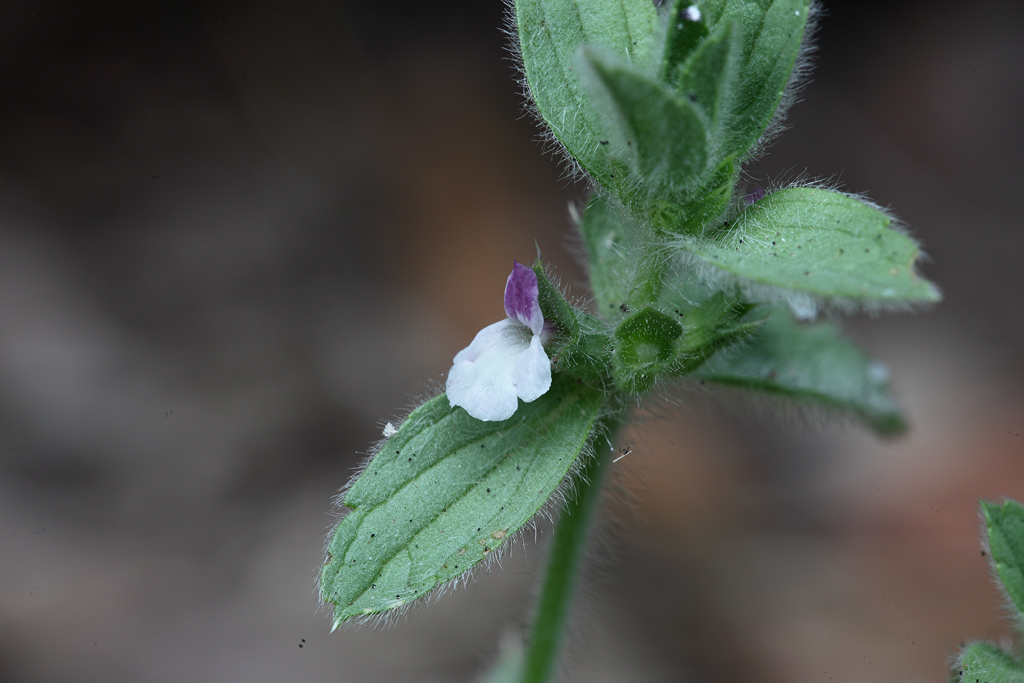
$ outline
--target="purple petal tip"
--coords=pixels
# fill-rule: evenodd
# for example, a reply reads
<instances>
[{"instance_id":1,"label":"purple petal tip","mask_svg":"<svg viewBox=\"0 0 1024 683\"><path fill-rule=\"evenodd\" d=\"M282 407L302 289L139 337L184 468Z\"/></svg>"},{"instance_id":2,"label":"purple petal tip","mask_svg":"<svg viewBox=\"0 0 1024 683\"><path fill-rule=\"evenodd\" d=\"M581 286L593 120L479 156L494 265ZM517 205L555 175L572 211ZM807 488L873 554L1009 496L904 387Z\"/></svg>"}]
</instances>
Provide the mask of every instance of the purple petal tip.
<instances>
[{"instance_id":1,"label":"purple petal tip","mask_svg":"<svg viewBox=\"0 0 1024 683\"><path fill-rule=\"evenodd\" d=\"M539 334L543 326L543 318L539 305L539 289L537 276L533 270L514 261L513 269L507 280L504 297L504 305L507 316L531 328L535 334Z\"/></svg>"}]
</instances>

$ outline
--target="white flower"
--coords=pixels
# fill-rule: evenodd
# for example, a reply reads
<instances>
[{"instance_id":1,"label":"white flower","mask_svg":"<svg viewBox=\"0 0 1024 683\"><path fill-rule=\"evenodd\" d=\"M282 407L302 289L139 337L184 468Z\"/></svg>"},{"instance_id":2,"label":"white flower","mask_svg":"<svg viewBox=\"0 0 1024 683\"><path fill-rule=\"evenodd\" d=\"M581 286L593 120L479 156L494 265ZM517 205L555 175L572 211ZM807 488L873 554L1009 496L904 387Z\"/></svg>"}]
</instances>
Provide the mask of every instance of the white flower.
<instances>
[{"instance_id":1,"label":"white flower","mask_svg":"<svg viewBox=\"0 0 1024 683\"><path fill-rule=\"evenodd\" d=\"M544 320L539 303L539 290L537 276L532 270L516 262L506 284L504 302L507 318L481 330L468 347L456 355L447 379L446 390L451 406L462 406L471 416L484 421L499 421L510 418L517 408L519 399L529 403L547 392L551 385L551 365L543 347Z\"/></svg>"}]
</instances>

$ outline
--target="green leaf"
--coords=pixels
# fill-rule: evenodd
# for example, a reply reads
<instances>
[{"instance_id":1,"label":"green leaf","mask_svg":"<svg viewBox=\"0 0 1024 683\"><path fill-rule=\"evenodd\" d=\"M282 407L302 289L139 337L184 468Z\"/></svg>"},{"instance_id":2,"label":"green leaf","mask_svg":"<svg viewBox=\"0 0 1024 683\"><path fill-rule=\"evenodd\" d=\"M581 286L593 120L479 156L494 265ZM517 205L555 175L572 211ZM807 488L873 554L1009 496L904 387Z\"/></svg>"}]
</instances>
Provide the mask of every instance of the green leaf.
<instances>
[{"instance_id":1,"label":"green leaf","mask_svg":"<svg viewBox=\"0 0 1024 683\"><path fill-rule=\"evenodd\" d=\"M735 150L730 146L733 127L732 104L736 93L731 86L737 78L738 52L738 40L732 23L722 22L714 33L706 39L687 61L679 75L677 92L693 101L704 115L710 144L717 162L744 150Z\"/></svg>"},{"instance_id":2,"label":"green leaf","mask_svg":"<svg viewBox=\"0 0 1024 683\"><path fill-rule=\"evenodd\" d=\"M975 642L969 644L965 647L957 664L954 668L953 680L958 683L1024 683L1024 668L1008 654L995 646L981 642Z\"/></svg>"},{"instance_id":3,"label":"green leaf","mask_svg":"<svg viewBox=\"0 0 1024 683\"><path fill-rule=\"evenodd\" d=\"M905 431L906 424L898 406L889 393L886 369L879 362L873 361L854 343L841 336L833 323L802 324L795 322L787 310L776 307L764 325L742 343L716 354L693 373L695 378L767 393L839 410L854 416L882 435L889 436Z\"/></svg>"},{"instance_id":4,"label":"green leaf","mask_svg":"<svg viewBox=\"0 0 1024 683\"><path fill-rule=\"evenodd\" d=\"M617 209L603 194L595 193L590 198L579 225L586 248L590 282L599 316L609 317L621 306L626 306L630 296L631 280L638 254L649 240L643 239L644 228L622 209Z\"/></svg>"},{"instance_id":5,"label":"green leaf","mask_svg":"<svg viewBox=\"0 0 1024 683\"><path fill-rule=\"evenodd\" d=\"M513 417L503 422L482 422L471 417L461 408L452 408L443 393L415 410L383 446L344 496L343 505L351 510L335 529L321 575L321 597L334 607L334 627L351 618L391 611L464 574L525 525L550 498L583 449L602 409L602 393L557 374L550 390L534 402L521 404Z\"/></svg>"},{"instance_id":6,"label":"green leaf","mask_svg":"<svg viewBox=\"0 0 1024 683\"><path fill-rule=\"evenodd\" d=\"M626 65L608 60L589 49L584 51L584 60L593 71L595 82L592 92L596 104L605 111L610 124L616 127L615 133L608 131L611 153L629 155L632 170L639 176L632 181L644 192L653 194L662 193L683 194L695 188L703 178L707 163L707 137L703 122L695 107L687 98L678 96L667 87ZM624 184L620 179L613 180L596 176L598 181L611 189Z\"/></svg>"},{"instance_id":7,"label":"green leaf","mask_svg":"<svg viewBox=\"0 0 1024 683\"><path fill-rule=\"evenodd\" d=\"M707 26L702 15L696 22L685 13L692 4L692 0L674 0L664 19L666 23L665 36L662 52L661 79L666 84L673 85L677 84L680 68L693 51L708 34Z\"/></svg>"},{"instance_id":8,"label":"green leaf","mask_svg":"<svg viewBox=\"0 0 1024 683\"><path fill-rule=\"evenodd\" d=\"M588 45L641 70L648 70L654 31L658 24L657 12L651 0L515 0L515 19L526 82L539 113L562 145L588 173L605 183L616 174L616 165L602 141L608 142L601 132L601 118L581 83L576 54L583 45Z\"/></svg>"},{"instance_id":9,"label":"green leaf","mask_svg":"<svg viewBox=\"0 0 1024 683\"><path fill-rule=\"evenodd\" d=\"M744 281L808 294L812 296L869 306L897 306L940 300L940 294L934 285L918 276L914 267L920 254L916 242L903 233L890 229L891 219L883 212L863 202L836 192L813 188L794 188L773 193L743 211L732 226L712 233L710 237L681 239L676 243L681 250Z\"/></svg>"},{"instance_id":10,"label":"green leaf","mask_svg":"<svg viewBox=\"0 0 1024 683\"><path fill-rule=\"evenodd\" d=\"M808 16L810 0L701 0L699 6L712 34L717 34L723 24L733 24L737 30L738 50L735 77L728 82L730 106L728 116L729 134L723 148L740 157L754 146L772 120L781 102L800 49Z\"/></svg>"},{"instance_id":11,"label":"green leaf","mask_svg":"<svg viewBox=\"0 0 1024 683\"><path fill-rule=\"evenodd\" d=\"M1000 504L982 501L981 506L987 529L992 562L1003 588L1010 601L1016 607L1018 624L1024 625L1024 507L1012 499Z\"/></svg>"},{"instance_id":12,"label":"green leaf","mask_svg":"<svg viewBox=\"0 0 1024 683\"><path fill-rule=\"evenodd\" d=\"M654 202L648 210L651 220L658 230L665 233L700 235L704 233L707 227L713 225L729 207L736 179L736 165L730 160L726 160L706 178L700 190L694 192L687 198L660 199Z\"/></svg>"},{"instance_id":13,"label":"green leaf","mask_svg":"<svg viewBox=\"0 0 1024 683\"><path fill-rule=\"evenodd\" d=\"M660 243L648 228L638 221L614 200L600 193L596 193L591 196L579 227L587 250L590 280L598 313L602 318L613 320L623 317L630 310L635 310L653 302L660 289L665 267L668 260Z\"/></svg>"},{"instance_id":14,"label":"green leaf","mask_svg":"<svg viewBox=\"0 0 1024 683\"><path fill-rule=\"evenodd\" d=\"M716 353L746 338L763 324L763 312L758 308L742 302L736 297L724 292L713 292L703 298L690 300L696 303L688 307L682 302L677 302L671 310L683 322L684 334L678 346L679 355L672 374L689 375Z\"/></svg>"},{"instance_id":15,"label":"green leaf","mask_svg":"<svg viewBox=\"0 0 1024 683\"><path fill-rule=\"evenodd\" d=\"M699 3L702 19L694 22L679 19L689 3L677 2L660 18L652 0L515 0L515 16L526 81L541 116L572 157L603 186L615 189L629 206L634 204L625 193L636 191L636 180L625 181L630 169L655 177L655 190L694 190L692 172L707 176L707 143L703 129L696 126L689 96L702 100L701 110L711 128L712 169L748 153L773 118L782 98L799 51L807 19L809 0L713 0ZM595 78L600 94L592 100L594 86L583 83L578 53L586 45L590 58L608 68ZM666 146L647 145L660 133L667 133ZM612 100L611 112L600 113L603 100ZM665 93L656 88L655 76L669 88ZM658 113L645 111L651 105Z\"/></svg>"}]
</instances>

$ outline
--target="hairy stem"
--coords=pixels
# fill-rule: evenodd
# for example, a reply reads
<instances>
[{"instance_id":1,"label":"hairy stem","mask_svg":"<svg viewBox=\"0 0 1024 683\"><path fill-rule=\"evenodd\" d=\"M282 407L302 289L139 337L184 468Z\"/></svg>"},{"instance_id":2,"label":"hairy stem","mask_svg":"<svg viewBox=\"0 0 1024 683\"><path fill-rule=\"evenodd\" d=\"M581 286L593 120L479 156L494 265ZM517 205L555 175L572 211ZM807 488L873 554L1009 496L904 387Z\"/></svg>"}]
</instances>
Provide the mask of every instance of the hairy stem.
<instances>
[{"instance_id":1,"label":"hairy stem","mask_svg":"<svg viewBox=\"0 0 1024 683\"><path fill-rule=\"evenodd\" d=\"M531 636L522 671L521 683L547 683L554 672L559 649L570 609L571 602L596 502L600 498L601 486L611 455L598 446L595 455L587 460L578 475L576 497L566 502L562 509L555 529L542 590L535 614Z\"/></svg>"}]
</instances>

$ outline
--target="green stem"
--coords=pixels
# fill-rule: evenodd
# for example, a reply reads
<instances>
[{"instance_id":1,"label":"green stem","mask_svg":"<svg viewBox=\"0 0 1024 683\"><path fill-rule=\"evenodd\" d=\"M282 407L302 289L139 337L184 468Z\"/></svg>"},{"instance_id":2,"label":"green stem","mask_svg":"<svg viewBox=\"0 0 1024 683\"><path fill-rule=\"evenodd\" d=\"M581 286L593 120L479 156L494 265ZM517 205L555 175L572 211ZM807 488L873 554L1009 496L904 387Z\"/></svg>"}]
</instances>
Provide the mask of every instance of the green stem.
<instances>
[{"instance_id":1,"label":"green stem","mask_svg":"<svg viewBox=\"0 0 1024 683\"><path fill-rule=\"evenodd\" d=\"M577 476L576 497L566 502L562 509L555 529L542 590L534 619L533 628L522 672L521 683L547 683L554 672L580 564L586 547L587 534L610 456L602 447L598 446L596 455L588 459Z\"/></svg>"}]
</instances>

